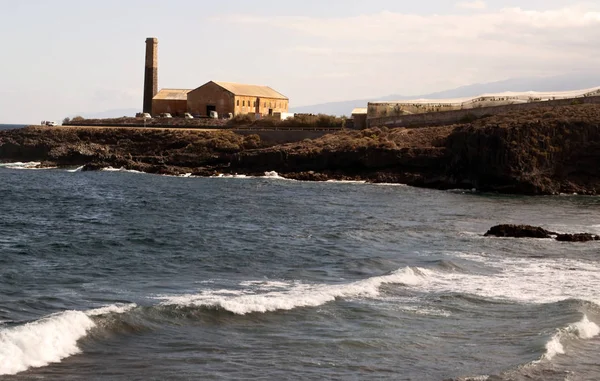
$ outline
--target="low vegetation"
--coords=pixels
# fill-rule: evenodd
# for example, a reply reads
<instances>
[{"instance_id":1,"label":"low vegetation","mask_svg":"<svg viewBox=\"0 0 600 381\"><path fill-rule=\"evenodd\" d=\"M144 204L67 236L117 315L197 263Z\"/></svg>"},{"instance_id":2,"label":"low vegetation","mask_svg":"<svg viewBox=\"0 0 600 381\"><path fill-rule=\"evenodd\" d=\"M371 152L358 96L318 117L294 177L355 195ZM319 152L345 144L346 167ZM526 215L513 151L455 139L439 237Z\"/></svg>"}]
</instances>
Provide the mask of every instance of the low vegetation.
<instances>
[{"instance_id":1,"label":"low vegetation","mask_svg":"<svg viewBox=\"0 0 600 381\"><path fill-rule=\"evenodd\" d=\"M305 128L323 128L342 129L345 125L346 118L322 114L315 115L309 114L298 114L294 117L283 120L268 117L256 120L254 116L246 114L240 114L231 119L228 123L229 126L265 127L271 127L292 128L296 127Z\"/></svg>"}]
</instances>

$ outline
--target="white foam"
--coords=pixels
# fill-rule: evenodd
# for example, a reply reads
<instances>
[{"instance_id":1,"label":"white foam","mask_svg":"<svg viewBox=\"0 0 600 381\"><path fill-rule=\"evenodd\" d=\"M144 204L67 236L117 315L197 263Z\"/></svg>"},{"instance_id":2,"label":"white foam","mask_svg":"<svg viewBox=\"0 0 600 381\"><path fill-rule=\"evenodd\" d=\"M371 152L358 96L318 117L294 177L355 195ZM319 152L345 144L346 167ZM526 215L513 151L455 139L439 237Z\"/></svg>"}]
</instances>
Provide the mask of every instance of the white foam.
<instances>
[{"instance_id":1,"label":"white foam","mask_svg":"<svg viewBox=\"0 0 600 381\"><path fill-rule=\"evenodd\" d=\"M68 170L66 171L72 173L81 172L83 170L84 166L81 166L75 169Z\"/></svg>"},{"instance_id":2,"label":"white foam","mask_svg":"<svg viewBox=\"0 0 600 381\"><path fill-rule=\"evenodd\" d=\"M401 284L414 286L423 282L423 275L410 268L404 268L388 275L371 278L347 284L336 285L291 283L287 290L263 292L258 292L254 290L245 290L242 295L228 295L223 292L230 290L204 291L199 294L175 296L160 296L156 298L162 300L162 305L219 307L236 314L262 313L280 310L289 310L304 307L316 307L340 298L371 298L379 295L379 288L384 284Z\"/></svg>"},{"instance_id":3,"label":"white foam","mask_svg":"<svg viewBox=\"0 0 600 381\"><path fill-rule=\"evenodd\" d=\"M330 183L349 184L367 184L367 181L353 180L328 180L325 182Z\"/></svg>"},{"instance_id":4,"label":"white foam","mask_svg":"<svg viewBox=\"0 0 600 381\"><path fill-rule=\"evenodd\" d=\"M252 176L233 174L219 174L217 175L209 177L212 178L216 178L235 179L246 179L253 178Z\"/></svg>"},{"instance_id":5,"label":"white foam","mask_svg":"<svg viewBox=\"0 0 600 381\"><path fill-rule=\"evenodd\" d=\"M538 304L553 303L569 299L585 300L600 305L600 300L597 292L600 288L600 279L597 275L600 271L600 264L596 263L560 258L548 258L538 259L524 258L496 257L483 254L454 253L453 256L472 261L479 262L495 272L491 274L470 274L458 272L449 272L430 270L420 270L428 275L427 282L420 287L425 291L436 292L452 292L475 295L486 298L505 300L522 303L534 303Z\"/></svg>"},{"instance_id":6,"label":"white foam","mask_svg":"<svg viewBox=\"0 0 600 381\"><path fill-rule=\"evenodd\" d=\"M267 171L269 172L265 172L263 178L280 180L295 181L297 180L289 179L285 178L279 175L277 172L273 171Z\"/></svg>"},{"instance_id":7,"label":"white foam","mask_svg":"<svg viewBox=\"0 0 600 381\"><path fill-rule=\"evenodd\" d=\"M3 167L9 169L40 169L41 162L15 162L13 163L0 163L0 167Z\"/></svg>"},{"instance_id":8,"label":"white foam","mask_svg":"<svg viewBox=\"0 0 600 381\"><path fill-rule=\"evenodd\" d=\"M19 373L33 367L41 367L56 362L80 352L76 342L86 335L89 330L96 325L84 312L68 311L46 317L38 321L10 329L0 330L0 375L10 375Z\"/></svg>"},{"instance_id":9,"label":"white foam","mask_svg":"<svg viewBox=\"0 0 600 381\"><path fill-rule=\"evenodd\" d=\"M111 172L121 172L132 173L143 174L145 173L140 171L134 170L129 170L122 167L120 168L114 168L109 166L109 167L104 168L100 171Z\"/></svg>"},{"instance_id":10,"label":"white foam","mask_svg":"<svg viewBox=\"0 0 600 381\"><path fill-rule=\"evenodd\" d=\"M85 312L75 311L66 311L48 316L34 322L8 329L0 329L0 375L13 375L33 367L42 367L54 363L59 362L63 359L81 352L77 344L78 340L86 336L89 331L96 326L91 317L111 313L123 313L136 306L134 305L121 306L115 305Z\"/></svg>"},{"instance_id":11,"label":"white foam","mask_svg":"<svg viewBox=\"0 0 600 381\"><path fill-rule=\"evenodd\" d=\"M565 349L561 341L567 338L576 338L584 340L592 339L600 334L600 327L595 323L590 321L588 317L584 315L582 320L558 331L546 345L546 352L542 359L550 360L556 356L565 353Z\"/></svg>"},{"instance_id":12,"label":"white foam","mask_svg":"<svg viewBox=\"0 0 600 381\"><path fill-rule=\"evenodd\" d=\"M88 311L86 313L87 316L99 316L108 314L112 313L117 314L122 314L127 312L137 307L137 304L126 304L122 305L120 304L118 305L111 305Z\"/></svg>"}]
</instances>

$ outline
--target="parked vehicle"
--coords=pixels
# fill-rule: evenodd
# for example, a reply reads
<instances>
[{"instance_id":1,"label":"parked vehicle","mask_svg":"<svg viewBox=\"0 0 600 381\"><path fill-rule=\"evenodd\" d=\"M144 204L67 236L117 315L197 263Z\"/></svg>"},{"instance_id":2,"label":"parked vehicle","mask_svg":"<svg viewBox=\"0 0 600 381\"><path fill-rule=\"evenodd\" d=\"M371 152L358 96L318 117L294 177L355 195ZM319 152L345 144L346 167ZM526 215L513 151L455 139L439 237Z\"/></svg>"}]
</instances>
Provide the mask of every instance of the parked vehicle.
<instances>
[{"instance_id":1,"label":"parked vehicle","mask_svg":"<svg viewBox=\"0 0 600 381\"><path fill-rule=\"evenodd\" d=\"M193 116L189 113L186 112L184 115L184 118L187 119L194 119L194 116Z\"/></svg>"},{"instance_id":2,"label":"parked vehicle","mask_svg":"<svg viewBox=\"0 0 600 381\"><path fill-rule=\"evenodd\" d=\"M53 121L44 121L44 124L47 126L58 126L58 123Z\"/></svg>"},{"instance_id":3,"label":"parked vehicle","mask_svg":"<svg viewBox=\"0 0 600 381\"><path fill-rule=\"evenodd\" d=\"M147 119L152 119L152 117L150 113L142 113L141 116L142 118Z\"/></svg>"},{"instance_id":4,"label":"parked vehicle","mask_svg":"<svg viewBox=\"0 0 600 381\"><path fill-rule=\"evenodd\" d=\"M169 113L163 113L159 115L161 116L159 117L164 118L172 118L172 115Z\"/></svg>"},{"instance_id":5,"label":"parked vehicle","mask_svg":"<svg viewBox=\"0 0 600 381\"><path fill-rule=\"evenodd\" d=\"M212 119L218 119L218 115L217 111L210 111L209 117Z\"/></svg>"}]
</instances>

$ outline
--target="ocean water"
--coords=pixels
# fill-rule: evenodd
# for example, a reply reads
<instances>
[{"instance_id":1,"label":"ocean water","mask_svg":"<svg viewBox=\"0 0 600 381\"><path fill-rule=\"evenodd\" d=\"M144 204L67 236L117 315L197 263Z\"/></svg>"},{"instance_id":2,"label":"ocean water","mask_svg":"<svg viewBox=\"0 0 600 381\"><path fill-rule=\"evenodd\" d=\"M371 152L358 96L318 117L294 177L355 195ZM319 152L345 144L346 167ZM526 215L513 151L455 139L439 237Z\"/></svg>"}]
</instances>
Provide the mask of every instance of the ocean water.
<instances>
[{"instance_id":1,"label":"ocean water","mask_svg":"<svg viewBox=\"0 0 600 381\"><path fill-rule=\"evenodd\" d=\"M27 126L28 125L18 124L0 124L0 130L5 130L22 128Z\"/></svg>"},{"instance_id":2,"label":"ocean water","mask_svg":"<svg viewBox=\"0 0 600 381\"><path fill-rule=\"evenodd\" d=\"M112 170L93 173L59 169L35 170L31 163L0 164L0 380L10 380L435 380L600 380L600 243L573 244L552 241L484 238L485 230L498 223L528 223L559 231L600 233L600 198L572 196L535 198L426 190L401 186L352 183L309 183L283 180L273 173L263 178L176 178Z\"/></svg>"}]
</instances>

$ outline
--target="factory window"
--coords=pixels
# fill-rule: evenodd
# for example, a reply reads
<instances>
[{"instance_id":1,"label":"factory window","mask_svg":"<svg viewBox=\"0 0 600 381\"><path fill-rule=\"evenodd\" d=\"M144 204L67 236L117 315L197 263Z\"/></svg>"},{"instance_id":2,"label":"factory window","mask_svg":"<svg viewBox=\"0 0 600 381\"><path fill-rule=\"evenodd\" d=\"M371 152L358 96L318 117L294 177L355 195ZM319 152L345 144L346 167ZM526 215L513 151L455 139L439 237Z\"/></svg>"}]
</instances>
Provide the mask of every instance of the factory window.
<instances>
[{"instance_id":1,"label":"factory window","mask_svg":"<svg viewBox=\"0 0 600 381\"><path fill-rule=\"evenodd\" d=\"M245 100L241 103L243 103L243 107L247 106L246 105L246 101Z\"/></svg>"},{"instance_id":2,"label":"factory window","mask_svg":"<svg viewBox=\"0 0 600 381\"><path fill-rule=\"evenodd\" d=\"M265 101L264 106L265 109L267 107L267 103Z\"/></svg>"},{"instance_id":3,"label":"factory window","mask_svg":"<svg viewBox=\"0 0 600 381\"><path fill-rule=\"evenodd\" d=\"M240 106L240 102L238 98L237 103L238 108Z\"/></svg>"},{"instance_id":4,"label":"factory window","mask_svg":"<svg viewBox=\"0 0 600 381\"><path fill-rule=\"evenodd\" d=\"M256 101L253 102L253 107L256 107Z\"/></svg>"}]
</instances>

